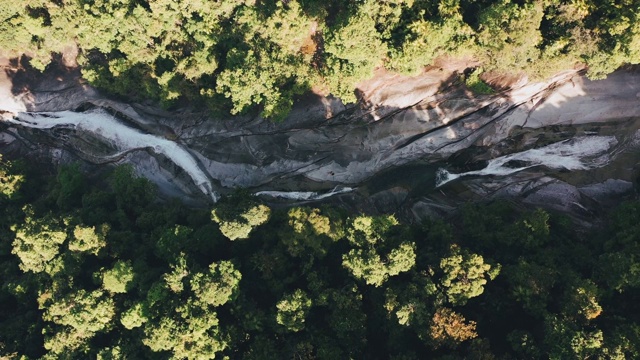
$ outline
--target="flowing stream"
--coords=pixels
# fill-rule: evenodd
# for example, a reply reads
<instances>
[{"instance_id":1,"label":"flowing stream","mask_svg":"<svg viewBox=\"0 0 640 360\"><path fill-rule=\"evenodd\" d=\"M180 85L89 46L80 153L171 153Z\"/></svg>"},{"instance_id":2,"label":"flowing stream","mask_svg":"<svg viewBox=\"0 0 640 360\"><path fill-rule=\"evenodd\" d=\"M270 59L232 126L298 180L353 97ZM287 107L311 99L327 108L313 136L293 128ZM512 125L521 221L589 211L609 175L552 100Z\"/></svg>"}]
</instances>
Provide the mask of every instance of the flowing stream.
<instances>
[{"instance_id":1,"label":"flowing stream","mask_svg":"<svg viewBox=\"0 0 640 360\"><path fill-rule=\"evenodd\" d=\"M151 149L154 153L164 155L189 175L197 187L215 203L221 196L213 188L210 177L200 165L198 160L188 149L174 141L150 134L144 133L127 125L102 109L97 108L87 112L81 113L69 111L33 113L25 112L19 112L13 117L5 117L5 121L28 128L39 129L67 128L87 132L99 137L117 149L118 153L110 155L107 158L117 158L132 150ZM266 197L300 201L322 200L332 196L353 191L352 187L336 187L328 192L302 191L259 191L254 195Z\"/></svg>"},{"instance_id":2,"label":"flowing stream","mask_svg":"<svg viewBox=\"0 0 640 360\"><path fill-rule=\"evenodd\" d=\"M590 136L586 137L578 137L558 142L539 148L532 149L499 157L489 160L485 168L478 170L455 174L450 172L443 168L439 169L436 176L436 187L439 187L451 181L462 177L475 175L476 176L507 176L523 170L538 166L544 166L551 169L582 170L597 168L608 164L610 157L610 151L618 142L614 136Z\"/></svg>"},{"instance_id":3,"label":"flowing stream","mask_svg":"<svg viewBox=\"0 0 640 360\"><path fill-rule=\"evenodd\" d=\"M512 194L524 194L519 189L541 188L550 182L563 183L571 202L579 201L577 193L601 194L620 193L631 187L640 165L636 155L640 144L640 72L620 71L601 81L590 81L573 71L560 74L545 83L525 83L503 93L477 97L458 84L446 83L447 73L434 71L408 81L398 76L390 86L377 86L366 91L367 100L350 108L333 98L301 101L284 122L276 124L250 115L214 120L208 114L183 111L168 112L149 106L114 101L83 85L63 87L56 80L51 87L15 96L9 92L0 98L0 151L15 138L13 148L23 145L21 154L36 152L42 157L65 153L68 161L131 163L140 175L148 177L170 196L181 196L201 204L214 202L234 188L244 188L265 199L295 202L318 201L341 195L340 201L355 208L365 202L381 211L395 211L400 208L411 209L420 202L437 205L465 192L481 197L502 186L509 186L509 178L532 184L513 188ZM461 197L451 201L451 206L468 198Z\"/></svg>"},{"instance_id":4,"label":"flowing stream","mask_svg":"<svg viewBox=\"0 0 640 360\"><path fill-rule=\"evenodd\" d=\"M275 198L287 199L294 200L304 201L319 200L325 199L335 195L351 192L356 189L349 187L337 187L327 193L313 192L285 191L260 191L255 193L256 196L265 196Z\"/></svg>"},{"instance_id":5,"label":"flowing stream","mask_svg":"<svg viewBox=\"0 0 640 360\"><path fill-rule=\"evenodd\" d=\"M94 109L89 112L79 113L70 111L35 113L18 112L16 116L5 120L14 124L37 129L68 128L89 132L101 138L116 148L120 152L109 157L116 158L129 151L140 149L150 149L157 154L161 154L167 157L177 166L181 168L190 176L194 183L204 194L215 202L219 199L218 193L214 191L209 177L201 168L194 156L184 147L173 141L150 134L146 134L119 121L102 109Z\"/></svg>"}]
</instances>

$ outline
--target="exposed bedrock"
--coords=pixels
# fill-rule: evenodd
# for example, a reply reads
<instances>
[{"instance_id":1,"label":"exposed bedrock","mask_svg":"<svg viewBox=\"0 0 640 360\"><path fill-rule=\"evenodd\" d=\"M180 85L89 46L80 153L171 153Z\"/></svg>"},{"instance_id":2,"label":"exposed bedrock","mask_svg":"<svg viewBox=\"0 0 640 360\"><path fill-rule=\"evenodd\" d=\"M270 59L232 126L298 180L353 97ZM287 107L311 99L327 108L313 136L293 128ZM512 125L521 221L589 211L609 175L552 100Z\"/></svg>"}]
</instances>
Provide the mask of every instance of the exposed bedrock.
<instances>
[{"instance_id":1,"label":"exposed bedrock","mask_svg":"<svg viewBox=\"0 0 640 360\"><path fill-rule=\"evenodd\" d=\"M505 92L477 97L467 91L455 71L432 69L414 78L383 74L361 86L359 104L344 106L339 100L311 94L299 99L289 117L280 124L252 116L240 116L227 119L211 119L208 114L187 108L168 112L150 105L128 104L106 98L83 82L75 71L52 73L28 80L10 72L2 82L0 151L43 156L65 163L77 158L91 164L132 163L139 173L158 183L164 194L208 202L236 187L248 188L271 201L320 201L332 190L336 195L329 200L370 211L395 211L413 218L446 213L465 200L496 197L516 197L530 204L587 216L600 206L610 205L632 192L637 174L640 118L640 74L631 69L618 70L603 81L589 81L577 71L566 71L543 83L520 82Z\"/></svg>"}]
</instances>

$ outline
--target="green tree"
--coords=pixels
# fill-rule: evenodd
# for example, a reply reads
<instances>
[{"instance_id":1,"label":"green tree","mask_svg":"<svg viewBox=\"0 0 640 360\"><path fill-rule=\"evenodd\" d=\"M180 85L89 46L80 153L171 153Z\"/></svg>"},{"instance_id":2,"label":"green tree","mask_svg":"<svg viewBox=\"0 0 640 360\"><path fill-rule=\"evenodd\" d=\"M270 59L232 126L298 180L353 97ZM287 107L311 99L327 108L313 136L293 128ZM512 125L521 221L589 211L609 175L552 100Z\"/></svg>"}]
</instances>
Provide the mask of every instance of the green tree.
<instances>
[{"instance_id":1,"label":"green tree","mask_svg":"<svg viewBox=\"0 0 640 360\"><path fill-rule=\"evenodd\" d=\"M59 253L61 244L66 240L67 236L66 232L60 227L60 221L55 219L51 216L36 218L32 207L26 206L23 210L26 216L24 223L11 227L15 234L12 253L18 256L21 262L20 269L25 272L30 272L38 273L46 270L48 265Z\"/></svg>"},{"instance_id":2,"label":"green tree","mask_svg":"<svg viewBox=\"0 0 640 360\"><path fill-rule=\"evenodd\" d=\"M640 224L637 220L640 216L640 204L637 202L630 202L622 205L612 214L608 231L609 235L604 240L604 252L599 256L597 268L597 278L601 281L607 284L610 288L619 292L640 287L640 242L637 240L640 233Z\"/></svg>"},{"instance_id":3,"label":"green tree","mask_svg":"<svg viewBox=\"0 0 640 360\"><path fill-rule=\"evenodd\" d=\"M360 355L366 346L366 335L368 314L365 312L363 295L355 284L348 284L339 289L330 289L325 292L326 298L326 306L330 312L328 319L331 331L339 341L345 352L356 358ZM317 300L315 300L316 305L320 305Z\"/></svg>"},{"instance_id":4,"label":"green tree","mask_svg":"<svg viewBox=\"0 0 640 360\"><path fill-rule=\"evenodd\" d=\"M539 45L543 39L539 27L545 12L541 1L521 6L507 1L503 1L494 4L485 9L479 16L480 25L482 30L478 33L478 40L480 47L486 51L486 56L482 59L485 70L511 71L526 70L532 63L536 63L540 57Z\"/></svg>"},{"instance_id":5,"label":"green tree","mask_svg":"<svg viewBox=\"0 0 640 360\"><path fill-rule=\"evenodd\" d=\"M53 192L56 196L56 203L62 210L68 210L80 204L83 194L86 190L87 185L84 174L81 172L78 164L73 164L73 165L59 167L56 186Z\"/></svg>"},{"instance_id":6,"label":"green tree","mask_svg":"<svg viewBox=\"0 0 640 360\"><path fill-rule=\"evenodd\" d=\"M381 37L376 28L376 23L372 17L373 11L371 7L376 5L374 1L365 1L354 14L340 18L336 25L328 29L325 40L326 61L327 65L324 76L331 93L346 103L357 102L354 92L357 83L373 76L373 70L382 63L382 59L387 51L386 45L382 42Z\"/></svg>"},{"instance_id":7,"label":"green tree","mask_svg":"<svg viewBox=\"0 0 640 360\"><path fill-rule=\"evenodd\" d=\"M590 321L598 317L603 311L602 306L598 303L599 294L598 287L593 281L586 279L581 279L576 281L568 287L565 294L566 298L564 302L564 313L568 316L572 316L577 321Z\"/></svg>"},{"instance_id":8,"label":"green tree","mask_svg":"<svg viewBox=\"0 0 640 360\"><path fill-rule=\"evenodd\" d=\"M194 230L189 227L181 225L174 225L176 226L171 226L162 232L159 239L156 244L156 254L161 258L167 261L173 261L175 256L188 248L193 237Z\"/></svg>"},{"instance_id":9,"label":"green tree","mask_svg":"<svg viewBox=\"0 0 640 360\"><path fill-rule=\"evenodd\" d=\"M292 96L302 91L294 91L292 93L282 92L287 89L280 87L289 79L294 78L296 66L288 66L288 61L282 58L281 54L265 53L258 50L246 50L234 49L227 54L227 64L238 64L222 72L218 78L216 90L232 101L233 105L232 114L237 114L248 109L251 105L263 105L262 116L282 120L292 107L293 103Z\"/></svg>"},{"instance_id":10,"label":"green tree","mask_svg":"<svg viewBox=\"0 0 640 360\"><path fill-rule=\"evenodd\" d=\"M219 262L210 264L208 273L198 273L194 274L190 281L191 288L196 298L201 302L208 305L215 306L223 305L236 296L241 276L240 272L236 270L232 262L228 261L221 261Z\"/></svg>"},{"instance_id":11,"label":"green tree","mask_svg":"<svg viewBox=\"0 0 640 360\"><path fill-rule=\"evenodd\" d=\"M100 290L90 292L81 289L69 294L58 300L54 300L49 304L44 305L43 319L58 326L48 328L45 334L45 348L56 354L64 354L68 351L74 351L86 345L86 341L92 338L96 333L107 330L112 324L112 320L115 315L115 307L113 299Z\"/></svg>"},{"instance_id":12,"label":"green tree","mask_svg":"<svg viewBox=\"0 0 640 360\"><path fill-rule=\"evenodd\" d=\"M109 225L105 223L98 227L97 232L95 226L91 227L87 226L77 225L73 231L73 236L69 239L68 246L69 250L76 252L85 252L90 254L97 255L100 250L106 246L106 236L110 229Z\"/></svg>"},{"instance_id":13,"label":"green tree","mask_svg":"<svg viewBox=\"0 0 640 360\"><path fill-rule=\"evenodd\" d=\"M425 340L424 335L428 334L427 327L431 320L434 311L433 306L439 302L438 297L440 297L436 283L432 280L433 273L421 272L412 275L412 280L398 284L391 283L385 291L385 302L384 306L391 318L395 318L400 325L413 327L420 338Z\"/></svg>"},{"instance_id":14,"label":"green tree","mask_svg":"<svg viewBox=\"0 0 640 360\"><path fill-rule=\"evenodd\" d=\"M126 293L132 286L135 275L130 261L123 261L121 260L116 262L112 268L103 272L102 277L103 288L111 293Z\"/></svg>"},{"instance_id":15,"label":"green tree","mask_svg":"<svg viewBox=\"0 0 640 360\"><path fill-rule=\"evenodd\" d=\"M550 359L584 359L599 355L603 345L603 334L601 330L597 329L582 329L568 319L552 315L545 317L545 333L544 343Z\"/></svg>"},{"instance_id":16,"label":"green tree","mask_svg":"<svg viewBox=\"0 0 640 360\"><path fill-rule=\"evenodd\" d=\"M539 264L520 259L517 264L505 266L504 276L509 284L509 289L514 300L521 304L525 310L529 311L534 314L542 316L546 313L546 308L551 298L551 291L557 282L558 275L556 270Z\"/></svg>"},{"instance_id":17,"label":"green tree","mask_svg":"<svg viewBox=\"0 0 640 360\"><path fill-rule=\"evenodd\" d=\"M262 116L276 120L282 120L290 110L293 104L293 96L299 94L308 89L311 55L304 52L304 46L310 41L312 21L302 10L297 0L292 0L285 4L278 1L274 12L268 16L262 15L256 7L243 7L236 18L237 28L243 30L244 43L241 42L227 53L226 68L218 75L216 91L231 99L233 105L232 114L243 112L253 105L260 105L262 109Z\"/></svg>"},{"instance_id":18,"label":"green tree","mask_svg":"<svg viewBox=\"0 0 640 360\"><path fill-rule=\"evenodd\" d=\"M475 44L473 43L474 33L470 26L457 17L453 17L438 21L419 19L409 25L401 49L391 49L387 67L406 74L414 74L423 70L425 66L432 64L438 56L448 55L464 57L474 54Z\"/></svg>"},{"instance_id":19,"label":"green tree","mask_svg":"<svg viewBox=\"0 0 640 360\"><path fill-rule=\"evenodd\" d=\"M297 332L305 328L305 322L308 312L312 305L312 301L304 291L300 289L298 289L291 294L287 294L276 304L277 312L276 319L277 323L285 327L287 331Z\"/></svg>"},{"instance_id":20,"label":"green tree","mask_svg":"<svg viewBox=\"0 0 640 360\"><path fill-rule=\"evenodd\" d=\"M484 286L487 282L487 277L492 279L498 274L490 271L492 266L485 263L483 257L477 254L470 253L461 249L456 245L452 245L450 251L450 255L440 261L440 267L444 273L440 283L444 288L449 302L455 305L464 305L471 298L481 295L484 290Z\"/></svg>"},{"instance_id":21,"label":"green tree","mask_svg":"<svg viewBox=\"0 0 640 360\"><path fill-rule=\"evenodd\" d=\"M155 192L154 188L148 179L136 177L132 166L127 165L117 167L109 177L109 183L112 188L118 209L124 214L119 218L123 220L130 217L138 216L144 209L148 205L155 199Z\"/></svg>"},{"instance_id":22,"label":"green tree","mask_svg":"<svg viewBox=\"0 0 640 360\"><path fill-rule=\"evenodd\" d=\"M540 350L536 344L534 336L529 332L521 330L513 330L507 337L508 340L512 348L519 357L524 358L540 358Z\"/></svg>"}]
</instances>

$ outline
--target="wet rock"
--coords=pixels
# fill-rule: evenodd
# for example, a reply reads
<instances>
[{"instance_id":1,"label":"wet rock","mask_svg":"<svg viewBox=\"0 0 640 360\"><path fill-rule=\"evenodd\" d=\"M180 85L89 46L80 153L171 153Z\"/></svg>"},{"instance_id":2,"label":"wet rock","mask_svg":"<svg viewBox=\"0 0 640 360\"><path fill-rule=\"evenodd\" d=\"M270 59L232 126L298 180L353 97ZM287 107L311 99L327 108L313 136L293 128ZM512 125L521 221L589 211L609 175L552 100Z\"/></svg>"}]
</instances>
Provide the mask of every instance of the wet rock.
<instances>
[{"instance_id":1,"label":"wet rock","mask_svg":"<svg viewBox=\"0 0 640 360\"><path fill-rule=\"evenodd\" d=\"M583 194L606 206L611 206L616 204L626 197L629 197L633 192L633 184L629 181L618 179L608 179L603 182L580 187L579 191Z\"/></svg>"},{"instance_id":2,"label":"wet rock","mask_svg":"<svg viewBox=\"0 0 640 360\"><path fill-rule=\"evenodd\" d=\"M279 124L250 115L211 120L207 114L196 109L184 109L168 112L147 104L128 104L108 99L84 83L77 72L68 69L46 74L38 80L21 80L26 86L22 93L12 92L11 104L0 102L1 117L12 124L0 128L0 153L17 142L25 144L24 152L40 152L55 156L54 150L67 149L90 164L133 163L139 174L154 180L167 196L182 196L196 200L201 194L226 193L237 187L246 187L256 191L327 191L338 186L359 186L375 180L376 176L414 165L454 165L459 172L474 172L475 179L467 178L455 180L467 194L446 199L441 207L423 195L429 191L403 187L400 174L365 200L371 209L398 209L419 217L439 214L464 200L508 196L522 199L533 206L545 206L562 211L590 213L590 201L606 203L606 197L626 193L629 184L606 180L612 177L628 183L637 160L627 150L639 145L640 111L636 94L640 92L640 73L625 70L614 73L602 81L589 81L576 71L562 73L544 83L511 82L508 90L492 96L474 97L457 79L464 66L433 68L420 75L408 77L386 73L360 85L360 104L346 106L337 99L310 94L298 99L289 117ZM565 141L588 138L594 134L609 139L605 153L592 156L600 168L614 161L631 163L630 170L615 166L622 176L607 175L609 170L575 166L569 171L542 162L533 163L527 158L506 159L500 176L484 169L496 158ZM21 107L42 118L58 116L54 112L72 109L90 122L98 109L137 134L153 140L154 145L139 143L129 147L119 139L122 133L94 134L79 125L36 129L28 122L10 122ZM435 186L435 171L418 176L425 177L411 183L415 186ZM562 147L557 147L556 159L563 160ZM343 196L345 203L350 197L361 200L361 194ZM177 160L168 147L183 155ZM20 76L9 80L19 82Z\"/></svg>"},{"instance_id":3,"label":"wet rock","mask_svg":"<svg viewBox=\"0 0 640 360\"><path fill-rule=\"evenodd\" d=\"M394 187L374 194L370 196L370 200L376 208L381 213L392 213L396 212L403 207L404 203L407 198L409 193L408 190L400 187Z\"/></svg>"},{"instance_id":4,"label":"wet rock","mask_svg":"<svg viewBox=\"0 0 640 360\"><path fill-rule=\"evenodd\" d=\"M415 202L410 209L413 217L419 221L424 221L428 219L437 219L442 218L452 213L458 208L445 204L429 201L425 199Z\"/></svg>"},{"instance_id":5,"label":"wet rock","mask_svg":"<svg viewBox=\"0 0 640 360\"><path fill-rule=\"evenodd\" d=\"M535 190L523 197L523 203L555 210L566 213L572 213L577 211L584 211L586 216L589 210L581 204L582 198L580 193L576 187L566 183L557 180L553 180L536 187Z\"/></svg>"}]
</instances>

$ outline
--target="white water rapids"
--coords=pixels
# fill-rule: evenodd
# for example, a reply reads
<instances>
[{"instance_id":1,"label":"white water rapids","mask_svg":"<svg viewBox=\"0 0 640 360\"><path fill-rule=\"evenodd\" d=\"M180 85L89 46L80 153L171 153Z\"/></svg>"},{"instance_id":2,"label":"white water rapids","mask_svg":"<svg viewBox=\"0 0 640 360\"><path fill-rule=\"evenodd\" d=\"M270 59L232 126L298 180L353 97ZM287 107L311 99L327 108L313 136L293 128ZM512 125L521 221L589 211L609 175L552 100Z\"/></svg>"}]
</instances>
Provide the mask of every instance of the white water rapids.
<instances>
[{"instance_id":1,"label":"white water rapids","mask_svg":"<svg viewBox=\"0 0 640 360\"><path fill-rule=\"evenodd\" d=\"M443 169L439 169L436 175L436 188L458 178L471 175L482 176L492 175L497 176L506 176L536 166L544 166L554 169L583 170L601 167L607 164L610 159L608 150L619 142L614 136L588 136L573 138L548 145L544 147L524 151L503 156L490 160L484 169L455 174ZM509 166L509 163L515 161L526 164L525 166L515 167Z\"/></svg>"},{"instance_id":2,"label":"white water rapids","mask_svg":"<svg viewBox=\"0 0 640 360\"><path fill-rule=\"evenodd\" d=\"M133 150L150 149L157 154L162 154L187 173L198 188L214 202L221 196L214 190L209 172L204 168L189 149L178 143L160 136L149 134L128 126L104 110L95 109L88 112L81 113L69 111L32 113L18 112L10 116L1 116L5 121L21 126L39 129L70 128L97 136L116 148L119 153L108 158L114 158ZM538 148L503 156L490 160L484 169L455 174L440 168L436 175L436 188L455 179L466 176L506 176L536 166L543 166L554 169L581 170L596 168L606 165L610 159L611 148L618 143L614 136L584 136L562 141ZM321 200L335 195L353 191L351 187L338 187L327 192L275 191L259 191L254 195L301 201Z\"/></svg>"},{"instance_id":3,"label":"white water rapids","mask_svg":"<svg viewBox=\"0 0 640 360\"><path fill-rule=\"evenodd\" d=\"M312 200L319 200L327 198L337 194L347 193L352 191L355 189L348 187L338 187L326 193L310 192L301 192L267 191L261 191L254 194L257 196L267 196L269 197L286 199L307 201Z\"/></svg>"},{"instance_id":4,"label":"white water rapids","mask_svg":"<svg viewBox=\"0 0 640 360\"><path fill-rule=\"evenodd\" d=\"M213 188L209 174L201 167L193 154L180 144L165 138L142 132L119 121L112 115L101 109L95 109L88 112L81 113L69 111L32 113L24 112L15 112L12 117L6 115L2 117L5 121L21 126L38 129L49 129L57 127L66 127L89 133L102 138L121 152L108 158L116 158L130 151L140 149L151 149L157 154L162 154L187 173L199 189L215 202L221 197ZM345 187L339 187L325 193L311 192L260 191L254 195L294 200L321 200L335 195L353 191L353 188Z\"/></svg>"},{"instance_id":5,"label":"white water rapids","mask_svg":"<svg viewBox=\"0 0 640 360\"><path fill-rule=\"evenodd\" d=\"M48 129L56 127L71 127L77 130L88 132L100 137L117 148L123 154L131 150L148 148L153 150L156 154L162 154L186 172L201 191L215 202L221 197L213 189L209 177L201 168L192 154L182 146L173 141L137 130L124 124L105 111L97 109L89 112L81 113L66 111L51 113L33 113L19 112L12 118L5 117L5 121L27 127L39 129Z\"/></svg>"}]
</instances>

